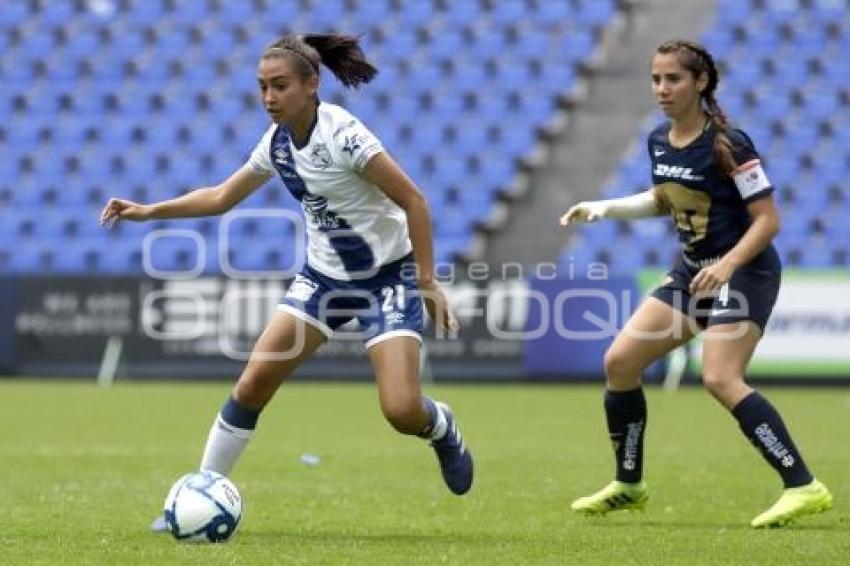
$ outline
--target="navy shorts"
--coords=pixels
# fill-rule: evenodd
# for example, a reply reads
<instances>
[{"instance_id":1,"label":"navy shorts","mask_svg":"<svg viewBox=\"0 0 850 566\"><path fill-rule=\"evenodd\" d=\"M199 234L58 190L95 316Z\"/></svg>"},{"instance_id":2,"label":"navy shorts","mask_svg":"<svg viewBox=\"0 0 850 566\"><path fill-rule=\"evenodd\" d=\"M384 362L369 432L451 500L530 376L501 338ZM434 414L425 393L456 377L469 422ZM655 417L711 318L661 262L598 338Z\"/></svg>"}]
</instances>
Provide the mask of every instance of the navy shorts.
<instances>
[{"instance_id":1,"label":"navy shorts","mask_svg":"<svg viewBox=\"0 0 850 566\"><path fill-rule=\"evenodd\" d=\"M411 336L420 340L423 327L423 305L416 280L412 254L381 267L375 275L369 278L351 281L333 279L306 265L293 281L278 308L312 324L330 338L340 326L356 319L358 323L357 333L365 342L367 348L387 338L398 336Z\"/></svg>"},{"instance_id":2,"label":"navy shorts","mask_svg":"<svg viewBox=\"0 0 850 566\"><path fill-rule=\"evenodd\" d=\"M718 291L704 297L693 297L688 289L693 278L700 270L700 265L682 261L668 273L667 280L659 287L653 291L652 296L681 311L696 322L703 329L714 325L749 320L753 321L763 333L770 316L778 294L781 278L781 263L774 247L770 246L749 263L737 269L733 274L731 280Z\"/></svg>"}]
</instances>

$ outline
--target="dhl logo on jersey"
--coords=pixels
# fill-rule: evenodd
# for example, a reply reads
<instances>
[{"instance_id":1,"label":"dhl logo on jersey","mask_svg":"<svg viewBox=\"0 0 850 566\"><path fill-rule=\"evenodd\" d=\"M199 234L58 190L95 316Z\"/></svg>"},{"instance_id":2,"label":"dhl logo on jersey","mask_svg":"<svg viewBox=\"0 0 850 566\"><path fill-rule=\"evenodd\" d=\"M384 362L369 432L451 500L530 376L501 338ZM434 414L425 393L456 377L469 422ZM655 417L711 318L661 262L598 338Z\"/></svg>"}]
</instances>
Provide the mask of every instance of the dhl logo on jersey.
<instances>
[{"instance_id":1,"label":"dhl logo on jersey","mask_svg":"<svg viewBox=\"0 0 850 566\"><path fill-rule=\"evenodd\" d=\"M657 176L666 177L674 179L679 179L691 181L700 181L704 180L704 176L698 175L694 175L692 168L688 167L674 166L658 163L655 167L653 174Z\"/></svg>"}]
</instances>

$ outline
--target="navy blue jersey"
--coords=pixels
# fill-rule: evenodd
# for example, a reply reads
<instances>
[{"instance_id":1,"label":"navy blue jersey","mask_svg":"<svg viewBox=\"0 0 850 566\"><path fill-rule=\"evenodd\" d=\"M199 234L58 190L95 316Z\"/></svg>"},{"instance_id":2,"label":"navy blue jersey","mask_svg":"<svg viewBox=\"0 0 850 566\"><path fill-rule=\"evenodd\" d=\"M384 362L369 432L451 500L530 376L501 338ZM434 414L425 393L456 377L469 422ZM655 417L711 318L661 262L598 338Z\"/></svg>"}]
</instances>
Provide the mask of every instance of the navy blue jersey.
<instances>
[{"instance_id":1,"label":"navy blue jersey","mask_svg":"<svg viewBox=\"0 0 850 566\"><path fill-rule=\"evenodd\" d=\"M648 149L652 165L652 180L656 193L665 207L672 215L685 255L695 261L721 256L734 247L753 222L746 208L748 203L771 194L773 190L760 165L760 158L750 138L742 130L732 129L727 134L733 146L733 156L738 167L731 176L722 171L715 157L713 146L717 130L711 124L693 141L682 149L671 146L668 135L672 124L668 122L656 128L648 137Z\"/></svg>"}]
</instances>

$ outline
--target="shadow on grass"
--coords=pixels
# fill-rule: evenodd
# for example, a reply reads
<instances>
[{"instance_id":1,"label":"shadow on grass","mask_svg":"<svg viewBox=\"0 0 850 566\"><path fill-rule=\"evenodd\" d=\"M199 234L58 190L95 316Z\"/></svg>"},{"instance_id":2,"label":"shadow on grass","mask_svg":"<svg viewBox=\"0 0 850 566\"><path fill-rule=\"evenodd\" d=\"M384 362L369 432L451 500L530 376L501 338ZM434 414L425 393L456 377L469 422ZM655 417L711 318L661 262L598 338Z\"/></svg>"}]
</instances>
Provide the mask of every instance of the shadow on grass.
<instances>
[{"instance_id":1,"label":"shadow on grass","mask_svg":"<svg viewBox=\"0 0 850 566\"><path fill-rule=\"evenodd\" d=\"M712 531L723 530L728 532L767 533L776 533L800 531L820 532L843 531L847 530L846 524L840 520L815 523L807 523L805 519L784 527L761 529L754 529L746 523L721 522L717 521L688 521L674 520L666 521L636 518L632 521L602 517L588 517L577 521L570 525L576 527L609 528L621 529L625 528L638 529L642 528L661 529L666 531L683 529L690 530L703 530Z\"/></svg>"},{"instance_id":2,"label":"shadow on grass","mask_svg":"<svg viewBox=\"0 0 850 566\"><path fill-rule=\"evenodd\" d=\"M288 540L302 542L318 542L324 544L347 546L363 544L393 544L438 545L503 546L507 544L524 544L559 543L559 538L539 535L525 537L502 532L484 533L430 533L424 532L384 533L348 533L321 531L302 532L282 530L264 530L260 531L247 531L239 533L240 542L265 542L273 540L278 542Z\"/></svg>"}]
</instances>

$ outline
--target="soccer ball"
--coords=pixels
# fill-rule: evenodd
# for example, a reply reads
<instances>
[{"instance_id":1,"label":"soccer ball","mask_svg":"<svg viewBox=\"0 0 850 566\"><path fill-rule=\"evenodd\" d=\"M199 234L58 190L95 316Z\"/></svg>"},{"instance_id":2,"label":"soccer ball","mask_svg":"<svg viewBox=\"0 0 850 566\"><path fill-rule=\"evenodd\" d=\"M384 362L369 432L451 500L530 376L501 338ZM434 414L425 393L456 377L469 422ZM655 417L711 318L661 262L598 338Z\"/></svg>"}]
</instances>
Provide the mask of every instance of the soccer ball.
<instances>
[{"instance_id":1,"label":"soccer ball","mask_svg":"<svg viewBox=\"0 0 850 566\"><path fill-rule=\"evenodd\" d=\"M210 471L201 471L184 475L171 487L164 504L164 517L170 531L177 540L189 542L224 542L232 536L238 526L242 512L242 500L236 487L226 476Z\"/></svg>"}]
</instances>

